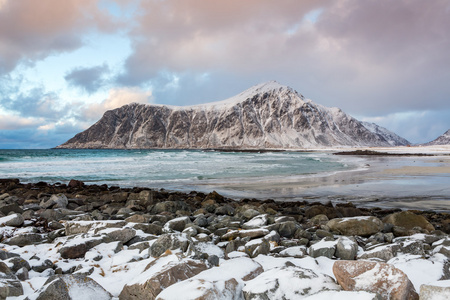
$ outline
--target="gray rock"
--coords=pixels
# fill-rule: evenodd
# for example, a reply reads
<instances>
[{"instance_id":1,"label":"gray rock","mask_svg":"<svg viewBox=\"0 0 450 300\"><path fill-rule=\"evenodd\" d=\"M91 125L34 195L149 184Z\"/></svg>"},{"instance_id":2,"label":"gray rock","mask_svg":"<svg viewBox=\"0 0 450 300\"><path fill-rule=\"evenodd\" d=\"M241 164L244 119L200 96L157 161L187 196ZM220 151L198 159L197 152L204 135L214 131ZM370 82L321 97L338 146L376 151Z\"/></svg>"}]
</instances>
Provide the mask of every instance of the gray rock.
<instances>
[{"instance_id":1,"label":"gray rock","mask_svg":"<svg viewBox=\"0 0 450 300\"><path fill-rule=\"evenodd\" d=\"M23 267L21 268L17 271L15 275L16 275L19 280L24 281L29 279L29 269L25 268L27 267Z\"/></svg>"},{"instance_id":2,"label":"gray rock","mask_svg":"<svg viewBox=\"0 0 450 300\"><path fill-rule=\"evenodd\" d=\"M140 278L147 277L145 281L136 282L132 281L125 285L119 296L119 300L151 300L156 299L157 295L163 290L176 283L187 279L207 269L207 267L204 263L192 260L180 260L171 256L165 256L159 258L147 265L143 273L139 276ZM184 295L180 294L180 299L182 299Z\"/></svg>"},{"instance_id":3,"label":"gray rock","mask_svg":"<svg viewBox=\"0 0 450 300\"><path fill-rule=\"evenodd\" d=\"M293 221L289 221L285 222L279 223L278 233L279 233L281 237L292 238L294 235L296 231L296 230L300 228L300 225Z\"/></svg>"},{"instance_id":4,"label":"gray rock","mask_svg":"<svg viewBox=\"0 0 450 300\"><path fill-rule=\"evenodd\" d=\"M207 260L210 265L213 266L219 266L219 257L216 255L209 255Z\"/></svg>"},{"instance_id":5,"label":"gray rock","mask_svg":"<svg viewBox=\"0 0 450 300\"><path fill-rule=\"evenodd\" d=\"M158 257L165 253L167 250L171 250L180 249L184 252L186 252L193 248L193 244L192 240L185 235L178 233L169 233L161 235L150 247L149 250L149 254L154 257Z\"/></svg>"},{"instance_id":6,"label":"gray rock","mask_svg":"<svg viewBox=\"0 0 450 300\"><path fill-rule=\"evenodd\" d=\"M336 249L335 256L338 258L345 260L353 260L356 258L358 250L358 245L355 240L349 238L344 236L341 236L338 240L336 245Z\"/></svg>"},{"instance_id":7,"label":"gray rock","mask_svg":"<svg viewBox=\"0 0 450 300\"><path fill-rule=\"evenodd\" d=\"M33 263L33 265L31 268L32 270L36 272L41 273L48 269L53 269L54 265L53 262L48 259L44 259L46 260L40 260L39 263Z\"/></svg>"},{"instance_id":8,"label":"gray rock","mask_svg":"<svg viewBox=\"0 0 450 300\"><path fill-rule=\"evenodd\" d=\"M290 265L289 266L277 267L270 269L251 280L246 282L243 292L245 300L253 300L262 299L266 300L273 299L299 299L316 294L323 291L332 290L338 291L342 289L331 277L323 274L317 274L311 270L296 266Z\"/></svg>"},{"instance_id":9,"label":"gray rock","mask_svg":"<svg viewBox=\"0 0 450 300\"><path fill-rule=\"evenodd\" d=\"M24 219L21 214L19 214L15 213L17 214L12 214L2 218L0 218L0 226L3 225L8 226L19 227L23 225L24 221Z\"/></svg>"},{"instance_id":10,"label":"gray rock","mask_svg":"<svg viewBox=\"0 0 450 300\"><path fill-rule=\"evenodd\" d=\"M23 213L23 209L17 203L13 202L13 203L6 204L8 203L0 203L0 212L4 214L5 216L10 214L12 212L19 213L17 214L21 214Z\"/></svg>"},{"instance_id":11,"label":"gray rock","mask_svg":"<svg viewBox=\"0 0 450 300\"><path fill-rule=\"evenodd\" d=\"M261 214L254 217L248 221L243 224L242 227L244 229L252 229L259 228L263 226L267 225L268 219L268 215L266 214Z\"/></svg>"},{"instance_id":12,"label":"gray rock","mask_svg":"<svg viewBox=\"0 0 450 300\"><path fill-rule=\"evenodd\" d=\"M28 245L38 244L43 242L46 240L42 234L32 233L27 233L23 234L17 235L3 241L3 243L11 245L15 245L21 247Z\"/></svg>"},{"instance_id":13,"label":"gray rock","mask_svg":"<svg viewBox=\"0 0 450 300\"><path fill-rule=\"evenodd\" d=\"M11 265L12 264L12 266L10 266L10 268L12 272L16 272L20 269L24 267L28 270L31 270L30 264L24 259L20 257L13 257L8 259L7 258L6 262Z\"/></svg>"},{"instance_id":14,"label":"gray rock","mask_svg":"<svg viewBox=\"0 0 450 300\"><path fill-rule=\"evenodd\" d=\"M260 212L254 209L250 208L251 209L247 209L242 212L243 217L247 219L248 220L249 220L261 214Z\"/></svg>"},{"instance_id":15,"label":"gray rock","mask_svg":"<svg viewBox=\"0 0 450 300\"><path fill-rule=\"evenodd\" d=\"M363 236L369 236L376 233L381 231L384 226L382 222L378 218L371 216L366 216L362 217L340 218L330 220L327 224L331 231L337 232L343 235L347 235L352 236L352 235Z\"/></svg>"},{"instance_id":16,"label":"gray rock","mask_svg":"<svg viewBox=\"0 0 450 300\"><path fill-rule=\"evenodd\" d=\"M270 253L270 245L268 241L262 238L260 239L256 239L249 242L245 244L245 253L250 256L249 257L253 258L261 254L266 254Z\"/></svg>"},{"instance_id":17,"label":"gray rock","mask_svg":"<svg viewBox=\"0 0 450 300\"><path fill-rule=\"evenodd\" d=\"M337 241L328 241L324 239L309 247L308 251L310 256L314 257L315 258L320 256L324 256L329 258L331 259L335 254Z\"/></svg>"},{"instance_id":18,"label":"gray rock","mask_svg":"<svg viewBox=\"0 0 450 300\"><path fill-rule=\"evenodd\" d=\"M208 222L206 217L203 215L198 216L194 221L194 225L195 224L201 227L205 227L208 226Z\"/></svg>"},{"instance_id":19,"label":"gray rock","mask_svg":"<svg viewBox=\"0 0 450 300\"><path fill-rule=\"evenodd\" d=\"M163 228L163 232L169 233L170 232L176 231L180 232L183 231L187 224L191 223L191 221L189 217L185 216L183 217L179 217L171 220L166 223Z\"/></svg>"},{"instance_id":20,"label":"gray rock","mask_svg":"<svg viewBox=\"0 0 450 300\"><path fill-rule=\"evenodd\" d=\"M111 231L107 231L105 234L112 240L110 241L118 241L124 243L128 242L131 239L136 235L136 231L134 229L128 228L122 228L124 229L119 229Z\"/></svg>"},{"instance_id":21,"label":"gray rock","mask_svg":"<svg viewBox=\"0 0 450 300\"><path fill-rule=\"evenodd\" d=\"M56 275L52 276L46 281L45 285L38 290L33 295L33 299L40 300L58 299L65 300L85 299L108 300L112 299L111 294L104 289L104 288L91 278L81 274L74 274L72 275Z\"/></svg>"},{"instance_id":22,"label":"gray rock","mask_svg":"<svg viewBox=\"0 0 450 300\"><path fill-rule=\"evenodd\" d=\"M5 299L8 297L15 297L23 295L23 289L22 285L19 280L15 279L6 279L0 278L0 299Z\"/></svg>"}]
</instances>

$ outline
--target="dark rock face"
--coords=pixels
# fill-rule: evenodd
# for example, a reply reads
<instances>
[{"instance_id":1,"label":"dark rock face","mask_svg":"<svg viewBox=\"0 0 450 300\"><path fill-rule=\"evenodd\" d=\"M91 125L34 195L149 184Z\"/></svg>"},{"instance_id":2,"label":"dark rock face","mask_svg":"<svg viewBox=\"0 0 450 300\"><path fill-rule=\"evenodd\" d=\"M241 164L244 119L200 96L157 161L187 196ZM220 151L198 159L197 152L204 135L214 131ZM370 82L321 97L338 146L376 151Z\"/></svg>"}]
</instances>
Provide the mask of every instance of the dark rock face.
<instances>
[{"instance_id":1,"label":"dark rock face","mask_svg":"<svg viewBox=\"0 0 450 300\"><path fill-rule=\"evenodd\" d=\"M137 104L131 104L106 112L100 120L85 131L78 134L57 148L114 148L123 149L136 148L231 149L254 149L301 148L343 146L381 146L404 145L409 143L385 129L372 124L370 128L337 108L327 108L307 100L300 94L290 88L274 82L269 82L254 87L228 100L209 104L186 107L173 107Z\"/></svg>"}]
</instances>

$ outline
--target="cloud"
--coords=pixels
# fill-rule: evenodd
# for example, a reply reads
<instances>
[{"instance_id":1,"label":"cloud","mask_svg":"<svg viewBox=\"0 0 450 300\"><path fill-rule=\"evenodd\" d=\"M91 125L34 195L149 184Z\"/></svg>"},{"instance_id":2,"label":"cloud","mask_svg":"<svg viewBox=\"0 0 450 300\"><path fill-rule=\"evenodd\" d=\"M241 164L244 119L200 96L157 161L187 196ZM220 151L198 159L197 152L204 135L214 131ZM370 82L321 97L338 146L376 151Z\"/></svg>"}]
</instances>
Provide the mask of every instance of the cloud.
<instances>
[{"instance_id":1,"label":"cloud","mask_svg":"<svg viewBox=\"0 0 450 300\"><path fill-rule=\"evenodd\" d=\"M401 1L361 1L353 0L331 1L283 1L282 4L269 1L230 1L211 4L198 0L174 1L142 1L141 15L136 18L137 25L130 33L133 43L133 53L126 61L124 73L117 80L123 84L134 85L163 82L165 72L181 76L186 73L198 74L211 73L209 84L216 86L225 85L237 92L233 78L240 78L239 91L262 80L273 79L292 86L311 99L328 106L336 106L355 114L376 115L411 110L450 108L450 103L445 95L450 94L450 57L447 53L450 48L450 34L449 1L424 2L419 0ZM193 97L182 101L197 101Z\"/></svg>"},{"instance_id":2,"label":"cloud","mask_svg":"<svg viewBox=\"0 0 450 300\"><path fill-rule=\"evenodd\" d=\"M114 88L109 91L109 95L105 100L100 103L92 104L83 109L82 114L82 118L85 120L89 120L96 121L102 116L105 111L114 109L130 103L137 103L148 104L152 102L152 92L148 90L144 90L137 87L125 87L121 88Z\"/></svg>"},{"instance_id":3,"label":"cloud","mask_svg":"<svg viewBox=\"0 0 450 300\"><path fill-rule=\"evenodd\" d=\"M17 94L12 93L8 95L4 95L0 102L0 106L9 111L11 111L23 117L38 118L43 118L55 121L67 115L71 111L70 104L62 102L56 93L50 92L46 92L43 87L35 87L28 91L20 92Z\"/></svg>"},{"instance_id":4,"label":"cloud","mask_svg":"<svg viewBox=\"0 0 450 300\"><path fill-rule=\"evenodd\" d=\"M78 87L84 90L90 94L95 92L99 90L106 82L104 77L110 70L107 64L97 66L82 68L76 68L71 71L64 77L67 82L74 87Z\"/></svg>"},{"instance_id":5,"label":"cloud","mask_svg":"<svg viewBox=\"0 0 450 300\"><path fill-rule=\"evenodd\" d=\"M0 75L11 71L21 62L30 63L53 54L76 50L83 45L83 34L91 31L112 32L117 29L119 22L109 14L107 10L100 10L96 0L67 0L63 1L43 0L38 1L30 0L2 0L0 7Z\"/></svg>"},{"instance_id":6,"label":"cloud","mask_svg":"<svg viewBox=\"0 0 450 300\"><path fill-rule=\"evenodd\" d=\"M42 118L25 118L17 116L12 115L8 115L4 114L6 115L0 115L0 130L14 130L30 128L34 128L44 123L44 119Z\"/></svg>"}]
</instances>

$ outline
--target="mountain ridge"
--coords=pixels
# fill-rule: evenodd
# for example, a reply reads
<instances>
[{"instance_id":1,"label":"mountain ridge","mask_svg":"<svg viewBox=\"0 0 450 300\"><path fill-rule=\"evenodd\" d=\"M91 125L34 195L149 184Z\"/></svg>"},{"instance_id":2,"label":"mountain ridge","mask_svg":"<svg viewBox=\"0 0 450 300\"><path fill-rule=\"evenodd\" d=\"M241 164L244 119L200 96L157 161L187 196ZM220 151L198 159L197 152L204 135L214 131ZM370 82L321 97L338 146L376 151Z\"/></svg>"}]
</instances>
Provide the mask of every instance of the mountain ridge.
<instances>
[{"instance_id":1,"label":"mountain ridge","mask_svg":"<svg viewBox=\"0 0 450 300\"><path fill-rule=\"evenodd\" d=\"M273 81L254 86L231 98L216 102L187 106L148 105L133 103L106 112L101 119L86 130L56 148L103 148L126 149L141 148L158 149L301 149L354 146L390 146L405 145L405 140L375 124L369 130L359 121L337 108L329 108L312 102L290 87L282 85Z\"/></svg>"},{"instance_id":2,"label":"mountain ridge","mask_svg":"<svg viewBox=\"0 0 450 300\"><path fill-rule=\"evenodd\" d=\"M445 132L445 133L438 137L434 140L424 144L422 145L426 146L443 145L450 145L450 129Z\"/></svg>"}]
</instances>

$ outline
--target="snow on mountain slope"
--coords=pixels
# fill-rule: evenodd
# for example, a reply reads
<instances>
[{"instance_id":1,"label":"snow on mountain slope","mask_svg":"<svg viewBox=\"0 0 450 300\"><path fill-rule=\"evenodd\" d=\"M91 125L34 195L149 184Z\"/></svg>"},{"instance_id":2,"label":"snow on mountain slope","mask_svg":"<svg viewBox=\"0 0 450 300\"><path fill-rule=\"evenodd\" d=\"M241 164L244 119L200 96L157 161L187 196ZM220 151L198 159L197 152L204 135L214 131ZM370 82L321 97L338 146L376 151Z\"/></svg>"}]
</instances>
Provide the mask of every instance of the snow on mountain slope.
<instances>
[{"instance_id":1,"label":"snow on mountain slope","mask_svg":"<svg viewBox=\"0 0 450 300\"><path fill-rule=\"evenodd\" d=\"M158 105L131 104L106 112L102 118L88 129L58 147L59 148L135 148L216 149L300 149L345 146L391 146L390 142L381 134L376 134L369 130L360 122L337 108L329 108L313 103L291 88L272 81L253 87L227 100L205 104L181 107Z\"/></svg>"},{"instance_id":2,"label":"snow on mountain slope","mask_svg":"<svg viewBox=\"0 0 450 300\"><path fill-rule=\"evenodd\" d=\"M425 146L440 145L450 145L450 129L443 134L434 140L428 143L424 144Z\"/></svg>"},{"instance_id":3,"label":"snow on mountain slope","mask_svg":"<svg viewBox=\"0 0 450 300\"><path fill-rule=\"evenodd\" d=\"M374 123L364 122L362 122L363 126L365 127L373 133L381 136L392 146L400 146L409 145L410 143L409 141L401 137L385 128L378 125Z\"/></svg>"}]
</instances>

